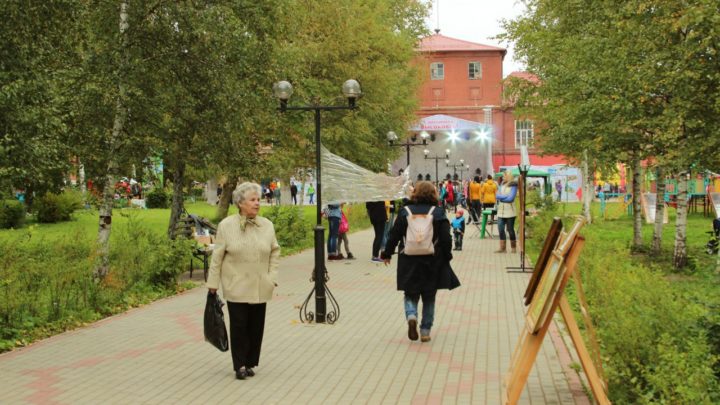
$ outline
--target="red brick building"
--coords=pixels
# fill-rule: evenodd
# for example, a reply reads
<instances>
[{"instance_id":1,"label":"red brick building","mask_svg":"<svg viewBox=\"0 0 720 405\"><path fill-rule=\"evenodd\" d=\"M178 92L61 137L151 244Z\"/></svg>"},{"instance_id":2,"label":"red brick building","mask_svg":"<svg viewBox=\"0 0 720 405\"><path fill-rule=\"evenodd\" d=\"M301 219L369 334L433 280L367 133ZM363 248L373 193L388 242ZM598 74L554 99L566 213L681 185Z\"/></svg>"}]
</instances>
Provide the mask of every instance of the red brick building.
<instances>
[{"instance_id":1,"label":"red brick building","mask_svg":"<svg viewBox=\"0 0 720 405\"><path fill-rule=\"evenodd\" d=\"M469 167L472 176L479 168L484 176L490 171L497 172L500 166L516 165L519 161L520 145L527 144L530 148L530 158L533 165L545 166L565 163L561 156L539 156L533 147L534 124L531 119L515 116L512 106L503 105L503 60L506 54L506 49L452 38L437 33L423 39L420 44L416 62L421 68L426 79L420 90L421 103L417 113L420 121L410 129L408 136L416 137L424 131L432 134L435 140L427 145L428 156L444 156L446 148L450 150L449 165L457 165L461 158ZM414 177L417 173L435 175L435 160L425 159L421 148L413 148L411 155L411 171ZM454 171L441 160L438 170L441 178ZM515 72L510 75L530 80L535 80L529 73ZM406 166L405 158L401 158L393 165L395 170Z\"/></svg>"}]
</instances>

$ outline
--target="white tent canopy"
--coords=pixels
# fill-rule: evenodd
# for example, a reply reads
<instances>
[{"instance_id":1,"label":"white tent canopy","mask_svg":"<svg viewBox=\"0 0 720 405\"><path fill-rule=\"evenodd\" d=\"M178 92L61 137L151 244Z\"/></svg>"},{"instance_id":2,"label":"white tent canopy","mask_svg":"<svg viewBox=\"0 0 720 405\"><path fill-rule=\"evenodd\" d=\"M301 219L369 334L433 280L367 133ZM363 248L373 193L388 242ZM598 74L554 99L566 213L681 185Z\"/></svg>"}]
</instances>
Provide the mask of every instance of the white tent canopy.
<instances>
[{"instance_id":1,"label":"white tent canopy","mask_svg":"<svg viewBox=\"0 0 720 405\"><path fill-rule=\"evenodd\" d=\"M356 202L393 200L409 197L409 190L411 183L409 179L409 169L402 176L394 177L375 173L338 156L332 153L323 146L321 150L322 166L322 195L323 203Z\"/></svg>"}]
</instances>

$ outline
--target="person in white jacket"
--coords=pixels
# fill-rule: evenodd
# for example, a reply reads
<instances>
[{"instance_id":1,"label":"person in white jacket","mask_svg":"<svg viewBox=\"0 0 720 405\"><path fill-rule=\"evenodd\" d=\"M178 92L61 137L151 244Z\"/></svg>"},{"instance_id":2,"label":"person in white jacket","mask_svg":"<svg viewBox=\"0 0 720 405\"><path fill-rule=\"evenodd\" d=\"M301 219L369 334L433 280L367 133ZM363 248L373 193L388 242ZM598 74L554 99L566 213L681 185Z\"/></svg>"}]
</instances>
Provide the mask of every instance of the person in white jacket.
<instances>
[{"instance_id":1,"label":"person in white jacket","mask_svg":"<svg viewBox=\"0 0 720 405\"><path fill-rule=\"evenodd\" d=\"M258 216L262 189L258 184L246 182L240 185L232 194L240 213L223 219L218 226L207 284L210 293L217 293L217 289L222 287L223 295L227 302L230 322L230 344L234 370L237 378L243 380L247 377L256 375L252 368L258 366L263 336L266 308L266 303L272 299L274 289L277 285L277 268L279 263L280 251L273 224L266 218Z\"/></svg>"}]
</instances>

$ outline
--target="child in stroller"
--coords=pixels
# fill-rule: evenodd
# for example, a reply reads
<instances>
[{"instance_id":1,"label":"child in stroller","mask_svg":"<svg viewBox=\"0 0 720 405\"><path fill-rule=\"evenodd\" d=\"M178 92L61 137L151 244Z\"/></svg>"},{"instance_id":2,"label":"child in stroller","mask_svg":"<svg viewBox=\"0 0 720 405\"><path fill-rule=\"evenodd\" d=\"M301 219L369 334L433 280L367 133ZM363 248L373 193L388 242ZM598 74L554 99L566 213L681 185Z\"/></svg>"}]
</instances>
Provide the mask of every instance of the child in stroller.
<instances>
[{"instance_id":1,"label":"child in stroller","mask_svg":"<svg viewBox=\"0 0 720 405\"><path fill-rule=\"evenodd\" d=\"M713 231L709 231L706 233L710 234L710 239L706 245L706 250L707 254L718 254L720 243L720 218L713 219Z\"/></svg>"}]
</instances>

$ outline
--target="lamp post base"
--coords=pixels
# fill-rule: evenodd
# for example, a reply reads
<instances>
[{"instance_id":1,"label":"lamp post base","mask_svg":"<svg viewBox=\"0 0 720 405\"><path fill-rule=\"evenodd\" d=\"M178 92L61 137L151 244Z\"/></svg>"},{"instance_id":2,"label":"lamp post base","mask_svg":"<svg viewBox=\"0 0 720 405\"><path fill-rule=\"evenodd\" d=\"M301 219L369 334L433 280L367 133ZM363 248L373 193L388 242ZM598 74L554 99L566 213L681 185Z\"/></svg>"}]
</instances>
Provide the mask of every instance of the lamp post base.
<instances>
[{"instance_id":1,"label":"lamp post base","mask_svg":"<svg viewBox=\"0 0 720 405\"><path fill-rule=\"evenodd\" d=\"M340 312L339 304L328 288L326 283L329 279L325 265L324 250L324 229L321 225L317 225L314 230L315 258L314 268L311 279L314 283L314 287L308 295L301 306L299 313L301 322L306 323L325 323L332 324L339 318ZM308 306L313 293L315 294L315 312L310 311ZM327 303L330 302L331 310L327 313Z\"/></svg>"}]
</instances>

